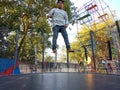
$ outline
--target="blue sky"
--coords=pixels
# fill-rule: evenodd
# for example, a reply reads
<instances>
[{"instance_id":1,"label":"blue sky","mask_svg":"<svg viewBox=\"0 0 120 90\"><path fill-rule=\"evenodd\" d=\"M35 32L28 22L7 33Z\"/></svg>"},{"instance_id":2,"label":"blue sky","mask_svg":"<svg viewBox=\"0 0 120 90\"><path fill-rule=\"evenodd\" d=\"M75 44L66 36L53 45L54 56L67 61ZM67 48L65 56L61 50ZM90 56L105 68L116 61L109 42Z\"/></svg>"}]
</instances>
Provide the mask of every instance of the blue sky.
<instances>
[{"instance_id":1,"label":"blue sky","mask_svg":"<svg viewBox=\"0 0 120 90\"><path fill-rule=\"evenodd\" d=\"M111 9L116 11L116 16L117 14L118 19L120 19L120 7L119 9L120 5L120 0L104 0L107 2Z\"/></svg>"}]
</instances>

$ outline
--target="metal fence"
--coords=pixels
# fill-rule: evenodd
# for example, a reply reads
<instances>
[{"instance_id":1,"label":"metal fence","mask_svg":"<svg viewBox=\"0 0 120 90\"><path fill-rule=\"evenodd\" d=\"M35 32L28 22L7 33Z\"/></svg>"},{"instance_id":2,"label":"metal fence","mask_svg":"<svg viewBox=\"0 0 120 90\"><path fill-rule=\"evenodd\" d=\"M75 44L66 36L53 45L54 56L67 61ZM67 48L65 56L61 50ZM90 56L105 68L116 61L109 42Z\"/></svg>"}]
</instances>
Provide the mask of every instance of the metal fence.
<instances>
[{"instance_id":1,"label":"metal fence","mask_svg":"<svg viewBox=\"0 0 120 90\"><path fill-rule=\"evenodd\" d=\"M99 64L102 66L98 66L96 69L96 71L93 70L90 64L88 65L82 65L70 63L69 65L69 69L67 66L67 63L61 63L47 62L48 63L44 63L44 68L42 67L42 63L36 64L38 65L30 64L22 64L22 63L19 65L21 74L35 73L48 72L77 72L88 73L92 73L107 74L120 74L120 71L116 66L112 65L112 67L110 67L106 64L107 65Z\"/></svg>"},{"instance_id":2,"label":"metal fence","mask_svg":"<svg viewBox=\"0 0 120 90\"><path fill-rule=\"evenodd\" d=\"M19 65L21 73L24 74L29 73L33 73L48 72L78 72L79 68L79 65L78 64L74 64L70 63L69 65L69 69L67 66L67 63L60 63L48 62L44 62L44 64L40 63L36 65L34 64L22 64L22 63ZM44 65L44 69L43 66L42 65Z\"/></svg>"}]
</instances>

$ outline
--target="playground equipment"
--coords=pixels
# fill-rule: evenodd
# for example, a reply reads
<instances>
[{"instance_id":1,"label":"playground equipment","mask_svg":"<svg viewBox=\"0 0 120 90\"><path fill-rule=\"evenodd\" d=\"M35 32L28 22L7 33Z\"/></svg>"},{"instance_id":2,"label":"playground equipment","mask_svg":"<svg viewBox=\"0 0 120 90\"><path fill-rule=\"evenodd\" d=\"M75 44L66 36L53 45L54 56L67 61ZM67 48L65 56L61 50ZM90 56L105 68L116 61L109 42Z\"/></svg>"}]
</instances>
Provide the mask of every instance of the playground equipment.
<instances>
[{"instance_id":1,"label":"playground equipment","mask_svg":"<svg viewBox=\"0 0 120 90\"><path fill-rule=\"evenodd\" d=\"M0 75L7 75L16 74L20 74L19 66L18 61L18 31L17 29L16 36L16 45L14 57L14 60L8 59L7 57L3 58L0 58ZM10 45L10 43L4 38L8 36L8 31L9 29L4 27L0 27L0 47L1 53L0 54L4 56L0 56L3 57L5 56L2 54L4 51L9 49ZM8 50L7 52L9 52Z\"/></svg>"},{"instance_id":2,"label":"playground equipment","mask_svg":"<svg viewBox=\"0 0 120 90\"><path fill-rule=\"evenodd\" d=\"M112 23L112 25L108 25L109 23L108 24L108 19L112 19L110 20L115 21L113 13L110 9L109 5L106 4L108 3L106 3L102 0L90 0L77 10L76 11L76 16L75 14L76 19L75 17L76 22L79 22L82 26L84 24L90 29L92 29L92 24L93 26L94 24L97 31L96 25L97 27L97 24L101 22L105 22L105 23L109 28L111 26L115 23Z\"/></svg>"},{"instance_id":3,"label":"playground equipment","mask_svg":"<svg viewBox=\"0 0 120 90\"><path fill-rule=\"evenodd\" d=\"M15 74L13 75L18 74L20 74L19 65L18 60L15 64L16 68L14 68L14 60L4 58L0 58L0 76L5 75L10 75Z\"/></svg>"},{"instance_id":4,"label":"playground equipment","mask_svg":"<svg viewBox=\"0 0 120 90\"><path fill-rule=\"evenodd\" d=\"M78 9L77 9L75 13L77 15L73 15L75 16L75 20L77 24L86 25L87 27L90 31L90 43L89 43L91 46L92 53L92 57L94 65L94 69L96 69L96 65L94 46L95 48L94 44L95 46L94 33L96 33L98 31L103 30L103 28L107 29L106 32L109 32L108 38L112 37L112 38L114 45L113 44L114 48L114 52L116 53L115 56L117 64L118 62L118 57L117 50L119 50L120 48L119 44L118 37L116 30L115 23L115 17L113 13L110 9L109 5L107 5L107 3L102 0L90 0L81 7ZM98 29L97 26L100 22L101 24L101 22L105 24L106 25L105 27L101 27L101 29ZM78 35L78 39L79 38L82 36ZM110 44L110 42L108 46L109 48ZM109 49L108 51L110 51ZM78 27L77 28L78 30ZM112 58L111 59L112 61Z\"/></svg>"}]
</instances>

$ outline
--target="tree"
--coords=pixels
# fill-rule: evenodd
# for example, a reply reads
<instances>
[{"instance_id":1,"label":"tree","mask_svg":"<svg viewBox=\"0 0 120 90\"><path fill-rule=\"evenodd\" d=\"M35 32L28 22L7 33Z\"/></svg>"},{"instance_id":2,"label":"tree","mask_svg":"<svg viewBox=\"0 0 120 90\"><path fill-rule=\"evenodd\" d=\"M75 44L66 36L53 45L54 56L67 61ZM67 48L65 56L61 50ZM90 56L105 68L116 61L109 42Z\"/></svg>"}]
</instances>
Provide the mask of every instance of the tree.
<instances>
[{"instance_id":1,"label":"tree","mask_svg":"<svg viewBox=\"0 0 120 90\"><path fill-rule=\"evenodd\" d=\"M56 0L8 0L3 0L1 1L0 2L0 8L0 27L4 27L2 26L9 28L9 33L13 33L15 34L10 34L9 37L6 38L11 42L12 46L10 49L10 53L12 53L12 56L11 56L13 59L14 54L13 54L15 50L15 36L16 30L19 30L19 36L18 45L19 45L18 49L18 53L20 57L20 60L34 60L34 45L37 45L38 50L38 54L42 53L41 52L42 46L41 42L42 38L42 36L45 32L46 36L45 38L46 44L45 48L50 47L51 44L49 40L50 35L51 31L50 25L46 19L46 15L49 11L51 8L55 7L56 4L55 3ZM69 19L71 15L70 8L70 2L71 1L67 0L66 3L67 6L64 7L66 11L70 12L69 13Z\"/></svg>"},{"instance_id":2,"label":"tree","mask_svg":"<svg viewBox=\"0 0 120 90\"><path fill-rule=\"evenodd\" d=\"M90 26L92 31L94 32L94 48L95 56L96 60L99 60L101 56L102 57L107 59L108 57L108 50L107 41L110 41L111 43L113 42L110 36L111 36L110 33L110 31L111 33L110 28L108 28L105 22L101 22L96 25L94 25ZM71 46L72 44L73 49L77 50L76 51L74 54L74 55L69 56L73 59L71 60L77 60L79 62L83 60L85 63L85 56L83 46L86 46L87 50L87 53L89 57L91 57L92 60L92 53L90 43L91 45L90 36L90 31L87 27L83 25L81 29L78 34L79 34L79 37L76 36L77 41L72 43ZM112 26L114 23L115 22L110 19L106 19L108 20L106 21L109 26Z\"/></svg>"}]
</instances>

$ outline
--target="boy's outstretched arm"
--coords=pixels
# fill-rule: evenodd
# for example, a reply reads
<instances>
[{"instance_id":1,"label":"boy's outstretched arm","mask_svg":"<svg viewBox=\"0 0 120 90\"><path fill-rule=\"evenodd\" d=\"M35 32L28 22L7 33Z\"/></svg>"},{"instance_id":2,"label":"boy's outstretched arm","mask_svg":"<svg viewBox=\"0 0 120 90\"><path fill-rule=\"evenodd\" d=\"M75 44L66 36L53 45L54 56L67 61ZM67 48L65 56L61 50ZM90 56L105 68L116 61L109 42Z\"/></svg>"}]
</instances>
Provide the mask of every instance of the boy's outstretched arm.
<instances>
[{"instance_id":1,"label":"boy's outstretched arm","mask_svg":"<svg viewBox=\"0 0 120 90\"><path fill-rule=\"evenodd\" d=\"M47 16L47 20L49 18L53 18L54 10L53 8L48 14Z\"/></svg>"}]
</instances>

